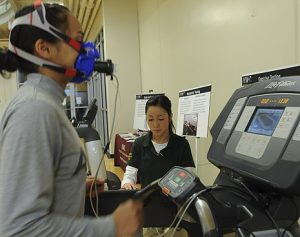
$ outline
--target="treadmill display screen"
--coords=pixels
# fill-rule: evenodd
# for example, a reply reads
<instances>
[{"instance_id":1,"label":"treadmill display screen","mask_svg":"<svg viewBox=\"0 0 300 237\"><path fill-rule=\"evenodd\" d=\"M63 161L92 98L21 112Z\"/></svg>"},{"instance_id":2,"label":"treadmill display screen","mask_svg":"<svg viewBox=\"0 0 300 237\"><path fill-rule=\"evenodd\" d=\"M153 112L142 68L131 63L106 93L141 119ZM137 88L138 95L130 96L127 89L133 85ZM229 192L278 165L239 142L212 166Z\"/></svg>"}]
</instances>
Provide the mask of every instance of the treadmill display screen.
<instances>
[{"instance_id":1,"label":"treadmill display screen","mask_svg":"<svg viewBox=\"0 0 300 237\"><path fill-rule=\"evenodd\" d=\"M252 119L249 123L248 127L246 130L247 132L252 133L264 135L268 136L272 136L273 132L274 132L279 121L283 113L284 109L285 108L258 108L255 112L255 113Z\"/></svg>"}]
</instances>

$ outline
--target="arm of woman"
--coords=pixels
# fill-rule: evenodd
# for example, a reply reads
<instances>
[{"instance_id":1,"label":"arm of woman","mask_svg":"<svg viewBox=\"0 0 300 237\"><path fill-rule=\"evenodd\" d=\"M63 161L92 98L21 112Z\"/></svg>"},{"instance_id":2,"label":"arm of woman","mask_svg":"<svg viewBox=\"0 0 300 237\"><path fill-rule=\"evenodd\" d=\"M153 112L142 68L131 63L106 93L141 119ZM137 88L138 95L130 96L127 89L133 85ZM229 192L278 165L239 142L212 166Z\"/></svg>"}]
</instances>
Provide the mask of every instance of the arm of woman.
<instances>
[{"instance_id":1,"label":"arm of woman","mask_svg":"<svg viewBox=\"0 0 300 237\"><path fill-rule=\"evenodd\" d=\"M126 168L124 175L124 177L122 181L121 186L123 189L130 190L135 189L137 188L135 184L136 184L137 180L137 175L138 169L134 167L127 165Z\"/></svg>"},{"instance_id":2,"label":"arm of woman","mask_svg":"<svg viewBox=\"0 0 300 237\"><path fill-rule=\"evenodd\" d=\"M133 143L133 144L131 152L126 168L124 175L124 177L121 184L121 188L128 190L137 189L136 185L137 181L137 175L139 164L139 157L141 157L140 146L137 140Z\"/></svg>"}]
</instances>

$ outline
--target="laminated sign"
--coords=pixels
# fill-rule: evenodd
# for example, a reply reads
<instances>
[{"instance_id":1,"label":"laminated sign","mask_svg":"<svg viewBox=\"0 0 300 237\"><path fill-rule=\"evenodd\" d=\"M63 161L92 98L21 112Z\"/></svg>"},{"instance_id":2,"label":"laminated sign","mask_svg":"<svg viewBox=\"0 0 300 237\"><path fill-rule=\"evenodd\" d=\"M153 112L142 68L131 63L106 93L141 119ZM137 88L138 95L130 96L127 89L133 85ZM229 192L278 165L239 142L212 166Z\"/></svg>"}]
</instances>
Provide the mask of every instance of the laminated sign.
<instances>
[{"instance_id":1,"label":"laminated sign","mask_svg":"<svg viewBox=\"0 0 300 237\"><path fill-rule=\"evenodd\" d=\"M242 85L252 84L253 83L268 80L275 79L283 77L294 76L300 76L300 65L293 65L295 66L284 67L286 68L273 69L265 71L253 73L245 75L242 75Z\"/></svg>"},{"instance_id":2,"label":"laminated sign","mask_svg":"<svg viewBox=\"0 0 300 237\"><path fill-rule=\"evenodd\" d=\"M208 127L208 120L210 107L211 85L195 88L182 91L179 92L178 114L177 121L177 126L176 130L178 135L200 137L207 137Z\"/></svg>"}]
</instances>

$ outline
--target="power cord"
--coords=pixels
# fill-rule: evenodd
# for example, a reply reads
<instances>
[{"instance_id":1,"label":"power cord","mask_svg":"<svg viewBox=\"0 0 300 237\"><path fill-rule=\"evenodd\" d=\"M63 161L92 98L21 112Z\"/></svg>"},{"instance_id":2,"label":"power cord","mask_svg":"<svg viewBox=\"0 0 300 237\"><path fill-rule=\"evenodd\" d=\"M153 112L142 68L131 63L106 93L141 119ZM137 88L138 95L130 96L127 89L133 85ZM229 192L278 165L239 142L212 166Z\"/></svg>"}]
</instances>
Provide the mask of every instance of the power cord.
<instances>
[{"instance_id":1,"label":"power cord","mask_svg":"<svg viewBox=\"0 0 300 237\"><path fill-rule=\"evenodd\" d=\"M267 208L264 208L264 210L267 216L272 223L275 229L276 229L277 235L279 237L281 237L280 231L278 226L276 222L271 214ZM259 205L260 204L259 202L259 198L251 191L245 183L241 181L240 183L247 191L256 201Z\"/></svg>"},{"instance_id":2,"label":"power cord","mask_svg":"<svg viewBox=\"0 0 300 237\"><path fill-rule=\"evenodd\" d=\"M237 182L241 185L242 185L242 188L243 186L250 195L256 202L259 202L259 198L253 193L243 181L239 181L241 182Z\"/></svg>"},{"instance_id":3,"label":"power cord","mask_svg":"<svg viewBox=\"0 0 300 237\"><path fill-rule=\"evenodd\" d=\"M187 204L181 216L172 232L171 237L173 237L175 233L175 232L182 220L186 212L195 199L200 195L202 195L204 192L209 191L213 189L215 189L219 187L217 186L211 186L213 187L209 187L200 191L195 194L196 195L190 196L192 197L191 199Z\"/></svg>"},{"instance_id":4,"label":"power cord","mask_svg":"<svg viewBox=\"0 0 300 237\"><path fill-rule=\"evenodd\" d=\"M255 237L257 236L251 231L241 226L237 226L237 229L243 230L247 232L247 234L248 232L250 236Z\"/></svg>"},{"instance_id":5,"label":"power cord","mask_svg":"<svg viewBox=\"0 0 300 237\"><path fill-rule=\"evenodd\" d=\"M95 217L99 217L98 212L98 203L99 199L98 194L97 184L96 182L101 165L104 160L104 157L109 147L111 140L112 136L115 126L116 111L117 105L117 99L119 91L119 82L118 78L114 73L113 76L116 80L117 85L116 90L114 105L113 116L111 131L109 136L109 140L104 149L103 154L98 165L96 173L92 182L91 188L90 191L90 203ZM96 211L95 209L91 193L92 195L93 188L94 188L96 196Z\"/></svg>"},{"instance_id":6,"label":"power cord","mask_svg":"<svg viewBox=\"0 0 300 237\"><path fill-rule=\"evenodd\" d=\"M268 217L272 223L275 229L276 229L277 235L279 237L281 237L280 231L278 226L276 222L270 212L266 209L265 208L265 212Z\"/></svg>"},{"instance_id":7,"label":"power cord","mask_svg":"<svg viewBox=\"0 0 300 237\"><path fill-rule=\"evenodd\" d=\"M275 229L276 229L277 235L279 237L284 237L285 232L298 220L298 216L300 215L297 215L297 219L281 233L279 228L276 222L270 212L265 208L264 209L266 215L272 223ZM240 181L238 182L242 187L246 188L245 189L252 198L259 204L259 199L249 188L243 181ZM251 235L254 237L255 237L255 234L249 230L243 227L240 226L236 227L242 229L246 231ZM225 188L229 188L235 190L237 190L234 188L229 186L219 185ZM293 202L296 208L296 209L298 213L298 209L295 203ZM239 191L241 191L240 189Z\"/></svg>"},{"instance_id":8,"label":"power cord","mask_svg":"<svg viewBox=\"0 0 300 237\"><path fill-rule=\"evenodd\" d=\"M285 237L285 233L298 221L299 217L299 212L298 207L294 200L292 199L290 199L292 204L294 205L296 211L296 215L294 220L292 221L290 225L287 226L281 234L281 237Z\"/></svg>"},{"instance_id":9,"label":"power cord","mask_svg":"<svg viewBox=\"0 0 300 237\"><path fill-rule=\"evenodd\" d=\"M172 232L171 237L173 237L175 233L175 232L182 220L185 214L189 207L193 202L199 195L205 193L203 192L209 191L213 189L218 188L218 186L211 186L204 189L202 190L189 197L180 208L177 213L173 220L173 221L168 228L169 229L165 232L161 234L156 236L157 237L162 237L168 233L176 222L176 221L180 214L182 214L181 215L177 223Z\"/></svg>"}]
</instances>

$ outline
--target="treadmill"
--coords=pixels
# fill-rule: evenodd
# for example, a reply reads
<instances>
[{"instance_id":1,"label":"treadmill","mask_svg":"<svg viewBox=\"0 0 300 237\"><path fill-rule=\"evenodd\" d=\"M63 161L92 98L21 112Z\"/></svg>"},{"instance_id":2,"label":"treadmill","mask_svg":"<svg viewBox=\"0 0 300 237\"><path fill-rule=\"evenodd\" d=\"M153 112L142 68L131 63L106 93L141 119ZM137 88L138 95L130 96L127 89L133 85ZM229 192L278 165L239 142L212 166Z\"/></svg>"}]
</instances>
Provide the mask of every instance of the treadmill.
<instances>
[{"instance_id":1,"label":"treadmill","mask_svg":"<svg viewBox=\"0 0 300 237\"><path fill-rule=\"evenodd\" d=\"M236 90L227 103L211 129L212 141L207 157L210 162L220 169L219 173L213 185L209 187L203 185L197 176L181 167L174 167L163 177L138 192L131 192L123 201L129 198L142 198L145 202L145 208L151 204L151 197L157 195L157 190L159 191L161 198L166 198L178 207L187 206L187 211L195 222L192 229L197 231L188 231L190 236L219 237L232 232L239 237L300 237L300 231L299 225L300 163L300 77L287 77L251 84ZM106 207L123 194L116 194L116 199L111 195L108 199L104 191L100 196L99 212L102 206ZM170 220L175 217L175 212L168 213L165 209ZM157 219L157 215L145 219L155 222ZM171 223L162 220L160 226L167 226ZM156 226L160 223L146 223L146 226ZM111 212L122 201L118 200ZM159 209L155 213L161 213ZM186 206L188 200L190 205Z\"/></svg>"}]
</instances>

